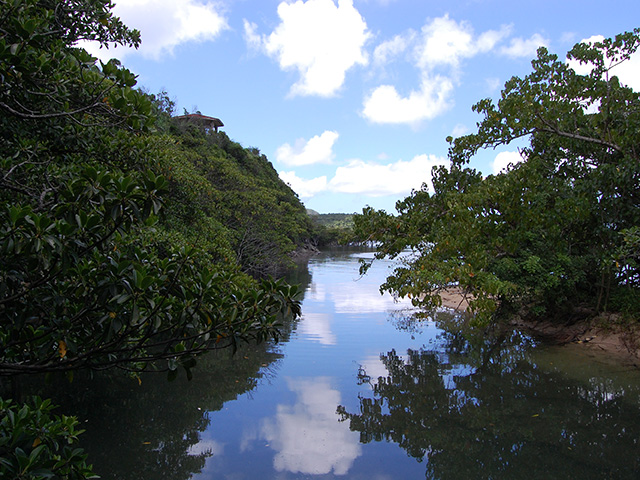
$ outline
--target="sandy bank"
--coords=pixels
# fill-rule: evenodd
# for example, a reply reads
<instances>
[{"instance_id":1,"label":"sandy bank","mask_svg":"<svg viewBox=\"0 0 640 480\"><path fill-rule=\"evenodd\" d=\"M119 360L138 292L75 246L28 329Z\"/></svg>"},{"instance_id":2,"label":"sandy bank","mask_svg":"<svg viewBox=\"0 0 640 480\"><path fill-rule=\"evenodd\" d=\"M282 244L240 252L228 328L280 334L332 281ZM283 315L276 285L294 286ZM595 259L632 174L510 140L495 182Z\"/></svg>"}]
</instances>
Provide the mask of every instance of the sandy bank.
<instances>
[{"instance_id":1,"label":"sandy bank","mask_svg":"<svg viewBox=\"0 0 640 480\"><path fill-rule=\"evenodd\" d=\"M611 361L640 368L640 327L636 326L621 325L617 317L613 314L603 314L597 317L563 324L547 321L532 321L516 318L510 322L510 325L540 338L546 342L578 350L591 356L600 358L607 357ZM448 308L464 312L468 306L468 302L459 288L453 288L441 293L442 306Z\"/></svg>"},{"instance_id":2,"label":"sandy bank","mask_svg":"<svg viewBox=\"0 0 640 480\"><path fill-rule=\"evenodd\" d=\"M456 287L452 287L439 293L442 301L442 306L448 308L455 310L462 311L466 311L469 305L468 298L464 296L461 289Z\"/></svg>"},{"instance_id":3,"label":"sandy bank","mask_svg":"<svg viewBox=\"0 0 640 480\"><path fill-rule=\"evenodd\" d=\"M558 324L546 321L525 321L520 319L512 321L512 325L542 339L547 342L582 351L592 357L607 357L611 361L640 368L640 327L619 324L615 315L604 314L595 318L584 320L569 324Z\"/></svg>"}]
</instances>

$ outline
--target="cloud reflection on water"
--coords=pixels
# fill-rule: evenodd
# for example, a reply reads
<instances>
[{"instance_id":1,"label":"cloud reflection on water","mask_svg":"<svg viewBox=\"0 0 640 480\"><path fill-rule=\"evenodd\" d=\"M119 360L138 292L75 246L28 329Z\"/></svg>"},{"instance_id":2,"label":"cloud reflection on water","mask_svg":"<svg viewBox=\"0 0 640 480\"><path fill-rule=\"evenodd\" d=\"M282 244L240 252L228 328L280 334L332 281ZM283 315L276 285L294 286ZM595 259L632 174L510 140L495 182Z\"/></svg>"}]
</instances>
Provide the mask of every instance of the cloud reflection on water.
<instances>
[{"instance_id":1,"label":"cloud reflection on water","mask_svg":"<svg viewBox=\"0 0 640 480\"><path fill-rule=\"evenodd\" d=\"M275 417L262 420L261 437L268 442L271 448L277 452L274 458L274 468L278 471L288 471L292 473L313 474L327 474L332 472L336 475L346 475L354 461L362 452L358 434L350 431L347 424L338 422L336 407L341 403L340 392L332 387L328 377L287 379L288 388L298 396L295 405L278 405Z\"/></svg>"},{"instance_id":2,"label":"cloud reflection on water","mask_svg":"<svg viewBox=\"0 0 640 480\"><path fill-rule=\"evenodd\" d=\"M323 313L304 313L298 327L300 334L318 342L323 345L335 345L337 341L335 333L332 332L331 327L331 316Z\"/></svg>"},{"instance_id":3,"label":"cloud reflection on water","mask_svg":"<svg viewBox=\"0 0 640 480\"><path fill-rule=\"evenodd\" d=\"M389 311L411 306L410 300L402 300L396 301L388 294L381 295L375 291L359 291L348 284L337 285L335 290L331 292L331 298L334 304L336 314L369 314Z\"/></svg>"},{"instance_id":4,"label":"cloud reflection on water","mask_svg":"<svg viewBox=\"0 0 640 480\"><path fill-rule=\"evenodd\" d=\"M387 293L380 295L376 287L372 289L371 282L379 282L379 278L360 277L354 263L352 268L339 270L333 276L321 276L309 284L305 293L305 306L298 330L301 335L319 343L323 345L337 345L337 336L333 329L334 316L344 316L339 321L356 316L368 316L375 315L376 322L387 322L387 316L379 314L401 311L409 311L414 309L409 299L396 300ZM349 279L345 282L345 276Z\"/></svg>"},{"instance_id":5,"label":"cloud reflection on water","mask_svg":"<svg viewBox=\"0 0 640 480\"><path fill-rule=\"evenodd\" d=\"M364 358L360 363L360 369L369 377L372 384L377 383L380 377L387 377L389 373L386 367L383 363L381 359L379 354L375 355L369 355Z\"/></svg>"}]
</instances>

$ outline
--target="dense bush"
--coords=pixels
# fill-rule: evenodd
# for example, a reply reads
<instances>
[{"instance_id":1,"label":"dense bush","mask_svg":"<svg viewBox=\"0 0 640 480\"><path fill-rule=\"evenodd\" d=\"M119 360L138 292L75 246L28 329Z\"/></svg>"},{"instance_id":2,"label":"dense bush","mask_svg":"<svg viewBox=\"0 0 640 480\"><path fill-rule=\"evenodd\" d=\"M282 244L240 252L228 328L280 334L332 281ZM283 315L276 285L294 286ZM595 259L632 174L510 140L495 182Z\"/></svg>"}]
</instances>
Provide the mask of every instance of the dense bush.
<instances>
[{"instance_id":1,"label":"dense bush","mask_svg":"<svg viewBox=\"0 0 640 480\"><path fill-rule=\"evenodd\" d=\"M79 436L84 430L77 429L78 421L73 417L52 415L53 407L49 401L34 397L27 403L19 405L9 400L0 399L0 478L22 480L39 480L50 478L74 480L79 479L98 478L92 471L91 466L86 463L86 455L76 445Z\"/></svg>"}]
</instances>

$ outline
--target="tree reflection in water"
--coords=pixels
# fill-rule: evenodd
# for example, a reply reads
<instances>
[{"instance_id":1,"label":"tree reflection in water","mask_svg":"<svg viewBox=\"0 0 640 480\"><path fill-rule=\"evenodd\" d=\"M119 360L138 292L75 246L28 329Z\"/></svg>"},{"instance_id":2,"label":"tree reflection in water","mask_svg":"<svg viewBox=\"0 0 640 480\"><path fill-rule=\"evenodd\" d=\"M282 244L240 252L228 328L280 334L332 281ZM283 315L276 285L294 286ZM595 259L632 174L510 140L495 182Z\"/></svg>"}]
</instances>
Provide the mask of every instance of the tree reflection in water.
<instances>
[{"instance_id":1,"label":"tree reflection in water","mask_svg":"<svg viewBox=\"0 0 640 480\"><path fill-rule=\"evenodd\" d=\"M349 421L351 430L359 432L361 443L386 441L396 443L419 461L426 460L426 477L436 479L493 478L637 478L640 473L640 400L638 390L616 389L604 379L593 379L588 383L563 378L561 374L540 367L526 357L526 350L505 346L501 340L486 345L470 356L470 345L459 336L447 337L447 348L411 350L401 356L394 350L380 356L388 376L371 379L363 367L358 374L359 382L371 384L371 394L361 395L359 413L350 413L341 405L337 411L343 421Z\"/></svg>"},{"instance_id":2,"label":"tree reflection in water","mask_svg":"<svg viewBox=\"0 0 640 480\"><path fill-rule=\"evenodd\" d=\"M80 442L94 467L94 471L104 479L133 480L154 480L159 479L186 480L201 472L208 457L216 453L216 444L200 443L201 435L210 425L209 412L219 411L226 402L254 389L265 376L273 375L282 356L273 346L262 344L257 346L245 345L232 358L230 350L209 352L200 359L192 381L188 381L183 373L174 382L168 382L165 374L147 374L142 376L142 382L116 374L76 375L72 383L61 377L43 385L43 379L36 377L22 379L21 388L23 395L39 394L53 399L53 403L60 406L55 413L73 414L83 421L86 432L80 436Z\"/></svg>"}]
</instances>

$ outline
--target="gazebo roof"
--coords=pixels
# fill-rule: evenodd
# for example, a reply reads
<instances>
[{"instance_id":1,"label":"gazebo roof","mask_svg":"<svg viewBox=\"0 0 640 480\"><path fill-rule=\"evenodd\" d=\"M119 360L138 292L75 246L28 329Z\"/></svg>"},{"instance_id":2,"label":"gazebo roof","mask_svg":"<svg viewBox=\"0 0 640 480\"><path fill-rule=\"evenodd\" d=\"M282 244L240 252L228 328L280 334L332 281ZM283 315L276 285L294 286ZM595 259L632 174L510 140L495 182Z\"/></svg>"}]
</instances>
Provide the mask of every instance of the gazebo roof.
<instances>
[{"instance_id":1,"label":"gazebo roof","mask_svg":"<svg viewBox=\"0 0 640 480\"><path fill-rule=\"evenodd\" d=\"M180 121L184 121L196 123L216 128L224 126L223 122L219 119L214 117L207 116L199 113L190 114L172 117Z\"/></svg>"}]
</instances>

